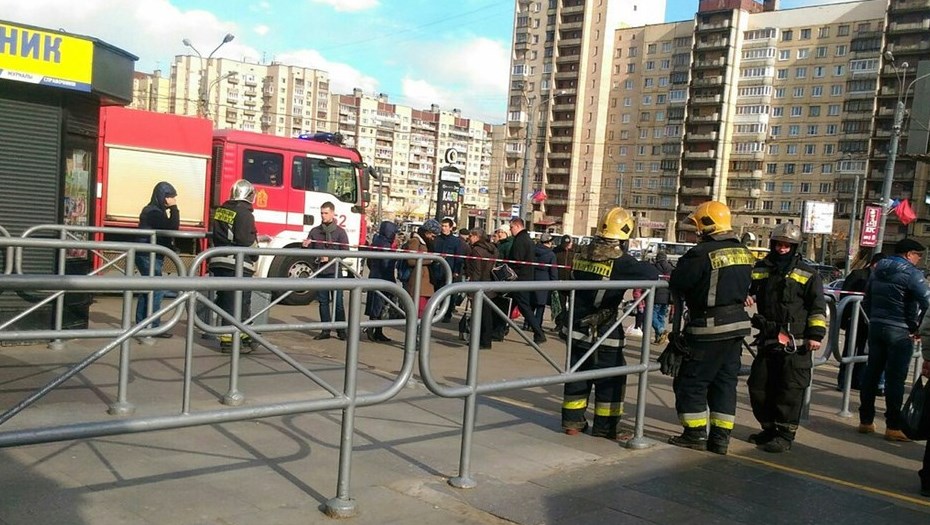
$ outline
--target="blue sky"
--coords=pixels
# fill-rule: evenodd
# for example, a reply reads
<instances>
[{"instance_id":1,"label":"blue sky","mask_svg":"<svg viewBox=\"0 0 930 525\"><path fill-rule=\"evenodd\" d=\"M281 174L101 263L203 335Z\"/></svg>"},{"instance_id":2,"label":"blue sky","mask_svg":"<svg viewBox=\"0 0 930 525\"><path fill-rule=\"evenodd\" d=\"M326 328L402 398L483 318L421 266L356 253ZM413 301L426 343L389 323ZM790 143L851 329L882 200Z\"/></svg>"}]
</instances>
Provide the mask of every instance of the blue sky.
<instances>
[{"instance_id":1,"label":"blue sky","mask_svg":"<svg viewBox=\"0 0 930 525\"><path fill-rule=\"evenodd\" d=\"M328 70L334 92L349 92L356 86L370 93L386 93L390 101L423 109L434 103L446 109L460 108L465 116L493 123L504 121L514 3L507 0L15 0L0 0L0 18L97 37L141 57L136 70L150 72L160 67L166 74L175 55L191 53L180 41L188 37L202 53L207 54L230 32L237 38L218 51L216 56L260 62L273 61ZM666 21L692 19L698 0L668 0ZM831 0L783 0L782 8L827 3Z\"/></svg>"}]
</instances>

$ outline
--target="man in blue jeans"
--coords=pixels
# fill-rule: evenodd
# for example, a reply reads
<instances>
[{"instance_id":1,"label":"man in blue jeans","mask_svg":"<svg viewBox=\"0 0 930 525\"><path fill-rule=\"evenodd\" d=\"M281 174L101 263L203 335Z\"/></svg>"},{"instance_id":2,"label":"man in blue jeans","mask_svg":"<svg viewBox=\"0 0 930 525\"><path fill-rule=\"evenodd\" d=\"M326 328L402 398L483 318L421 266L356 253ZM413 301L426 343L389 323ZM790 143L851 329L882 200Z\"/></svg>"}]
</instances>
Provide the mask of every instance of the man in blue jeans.
<instances>
[{"instance_id":1,"label":"man in blue jeans","mask_svg":"<svg viewBox=\"0 0 930 525\"><path fill-rule=\"evenodd\" d=\"M310 230L308 238L303 241L302 246L325 250L349 250L347 232L335 222L335 205L328 201L321 204L321 224ZM335 322L345 321L345 314L343 302L343 290L322 290L317 293L319 305L320 321L325 323L333 321L330 310L331 294L335 294ZM341 264L332 264L315 277L320 278L337 278L342 276ZM322 340L330 338L330 330L325 329L313 339ZM342 329L337 329L337 337L341 340L346 340L346 331ZM319 261L321 265L329 262L329 257L321 257Z\"/></svg>"},{"instance_id":2,"label":"man in blue jeans","mask_svg":"<svg viewBox=\"0 0 930 525\"><path fill-rule=\"evenodd\" d=\"M868 282L863 307L870 319L869 338L869 354L860 392L860 423L857 431L866 434L874 432L875 400L881 373L885 373L886 385L885 389L886 423L885 439L889 441L910 441L901 430L901 409L904 397L904 386L915 343L919 339L918 330L922 320L930 305L930 287L917 266L926 249L921 243L907 237L895 245L895 253L877 263Z\"/></svg>"}]
</instances>

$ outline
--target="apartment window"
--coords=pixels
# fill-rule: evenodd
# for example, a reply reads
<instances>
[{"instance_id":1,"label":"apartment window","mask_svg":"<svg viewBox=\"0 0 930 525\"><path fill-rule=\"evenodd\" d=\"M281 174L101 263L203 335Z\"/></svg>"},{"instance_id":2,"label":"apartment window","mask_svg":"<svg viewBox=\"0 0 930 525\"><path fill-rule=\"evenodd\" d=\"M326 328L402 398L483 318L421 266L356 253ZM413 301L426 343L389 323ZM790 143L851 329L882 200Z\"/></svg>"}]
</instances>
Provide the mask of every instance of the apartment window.
<instances>
[{"instance_id":1,"label":"apartment window","mask_svg":"<svg viewBox=\"0 0 930 525\"><path fill-rule=\"evenodd\" d=\"M645 70L649 71L655 69L655 62L651 60L645 62Z\"/></svg>"},{"instance_id":2,"label":"apartment window","mask_svg":"<svg viewBox=\"0 0 930 525\"><path fill-rule=\"evenodd\" d=\"M639 131L639 138L642 139L647 139L648 137L648 128L640 128Z\"/></svg>"},{"instance_id":3,"label":"apartment window","mask_svg":"<svg viewBox=\"0 0 930 525\"><path fill-rule=\"evenodd\" d=\"M773 107L772 110L772 117L782 117L784 108L782 107Z\"/></svg>"},{"instance_id":4,"label":"apartment window","mask_svg":"<svg viewBox=\"0 0 930 525\"><path fill-rule=\"evenodd\" d=\"M620 139L623 140L628 140L629 138L629 130L621 130L620 133Z\"/></svg>"},{"instance_id":5,"label":"apartment window","mask_svg":"<svg viewBox=\"0 0 930 525\"><path fill-rule=\"evenodd\" d=\"M672 50L672 42L670 41L664 41L666 42L662 42L662 50L661 48L662 53L670 53Z\"/></svg>"},{"instance_id":6,"label":"apartment window","mask_svg":"<svg viewBox=\"0 0 930 525\"><path fill-rule=\"evenodd\" d=\"M763 201L762 204L762 210L767 211L772 211L773 209L773 201Z\"/></svg>"},{"instance_id":7,"label":"apartment window","mask_svg":"<svg viewBox=\"0 0 930 525\"><path fill-rule=\"evenodd\" d=\"M634 63L630 63L628 64L627 65L627 73L634 73L635 71L635 65Z\"/></svg>"},{"instance_id":8,"label":"apartment window","mask_svg":"<svg viewBox=\"0 0 930 525\"><path fill-rule=\"evenodd\" d=\"M814 170L812 163L803 163L802 166L802 174L812 174ZM801 193L809 193L811 184L809 183L801 183ZM805 191L805 184L808 187Z\"/></svg>"},{"instance_id":9,"label":"apartment window","mask_svg":"<svg viewBox=\"0 0 930 525\"><path fill-rule=\"evenodd\" d=\"M629 123L631 122L631 118L630 114L626 113L621 116L621 122L625 124Z\"/></svg>"},{"instance_id":10,"label":"apartment window","mask_svg":"<svg viewBox=\"0 0 930 525\"><path fill-rule=\"evenodd\" d=\"M797 59L805 59L809 58L810 54L810 52L809 48L802 48L797 50Z\"/></svg>"},{"instance_id":11,"label":"apartment window","mask_svg":"<svg viewBox=\"0 0 930 525\"><path fill-rule=\"evenodd\" d=\"M770 131L771 135L773 136L777 136L781 134L781 126L779 125L777 126L771 126Z\"/></svg>"},{"instance_id":12,"label":"apartment window","mask_svg":"<svg viewBox=\"0 0 930 525\"><path fill-rule=\"evenodd\" d=\"M848 50L848 46L846 44L842 44L836 46L835 56L839 57L846 56Z\"/></svg>"},{"instance_id":13,"label":"apartment window","mask_svg":"<svg viewBox=\"0 0 930 525\"><path fill-rule=\"evenodd\" d=\"M803 107L801 106L792 106L790 109L790 116L793 117L798 117L802 116L803 111Z\"/></svg>"},{"instance_id":14,"label":"apartment window","mask_svg":"<svg viewBox=\"0 0 930 525\"><path fill-rule=\"evenodd\" d=\"M664 70L666 70L670 69L671 65L671 60L669 59L662 59L660 62L660 68Z\"/></svg>"},{"instance_id":15,"label":"apartment window","mask_svg":"<svg viewBox=\"0 0 930 525\"><path fill-rule=\"evenodd\" d=\"M628 57L635 57L638 55L638 51L637 47L630 47L628 50Z\"/></svg>"},{"instance_id":16,"label":"apartment window","mask_svg":"<svg viewBox=\"0 0 930 525\"><path fill-rule=\"evenodd\" d=\"M814 155L816 152L816 145L812 144L805 144L804 149L804 154L810 156L810 155Z\"/></svg>"},{"instance_id":17,"label":"apartment window","mask_svg":"<svg viewBox=\"0 0 930 525\"><path fill-rule=\"evenodd\" d=\"M829 26L825 26L820 28L819 27L818 38L829 38L830 34L830 28Z\"/></svg>"},{"instance_id":18,"label":"apartment window","mask_svg":"<svg viewBox=\"0 0 930 525\"><path fill-rule=\"evenodd\" d=\"M843 93L843 87L840 83L835 85L831 85L831 96L841 96Z\"/></svg>"},{"instance_id":19,"label":"apartment window","mask_svg":"<svg viewBox=\"0 0 930 525\"><path fill-rule=\"evenodd\" d=\"M814 97L821 97L823 93L823 86L813 86L811 90L811 96Z\"/></svg>"},{"instance_id":20,"label":"apartment window","mask_svg":"<svg viewBox=\"0 0 930 525\"><path fill-rule=\"evenodd\" d=\"M819 117L821 114L821 107L819 106L810 106L809 109L808 114L809 112L809 117Z\"/></svg>"},{"instance_id":21,"label":"apartment window","mask_svg":"<svg viewBox=\"0 0 930 525\"><path fill-rule=\"evenodd\" d=\"M850 72L854 74L859 73L863 73L878 72L878 58L873 58L871 59L850 60L849 65Z\"/></svg>"},{"instance_id":22,"label":"apartment window","mask_svg":"<svg viewBox=\"0 0 930 525\"><path fill-rule=\"evenodd\" d=\"M838 25L837 35L840 36L848 36L850 32L850 26L848 25L840 25L839 27Z\"/></svg>"},{"instance_id":23,"label":"apartment window","mask_svg":"<svg viewBox=\"0 0 930 525\"><path fill-rule=\"evenodd\" d=\"M626 79L624 82L624 89L629 90L629 89L633 89L634 85L634 83L632 79Z\"/></svg>"},{"instance_id":24,"label":"apartment window","mask_svg":"<svg viewBox=\"0 0 930 525\"><path fill-rule=\"evenodd\" d=\"M825 134L829 136L832 135L836 135L837 131L837 125L835 124L828 124L826 127Z\"/></svg>"},{"instance_id":25,"label":"apartment window","mask_svg":"<svg viewBox=\"0 0 930 525\"><path fill-rule=\"evenodd\" d=\"M656 103L659 104L665 104L667 101L667 95L665 94L660 94L656 95Z\"/></svg>"},{"instance_id":26,"label":"apartment window","mask_svg":"<svg viewBox=\"0 0 930 525\"><path fill-rule=\"evenodd\" d=\"M789 125L789 129L788 134L790 136L798 136L800 133L800 125Z\"/></svg>"},{"instance_id":27,"label":"apartment window","mask_svg":"<svg viewBox=\"0 0 930 525\"><path fill-rule=\"evenodd\" d=\"M807 77L807 67L797 67L796 69L796 73L795 75L797 79L803 79Z\"/></svg>"},{"instance_id":28,"label":"apartment window","mask_svg":"<svg viewBox=\"0 0 930 525\"><path fill-rule=\"evenodd\" d=\"M632 105L632 101L631 97L624 97L623 102L623 106L626 107L631 107Z\"/></svg>"},{"instance_id":29,"label":"apartment window","mask_svg":"<svg viewBox=\"0 0 930 525\"><path fill-rule=\"evenodd\" d=\"M794 182L783 182L781 186L781 193L793 193L794 187ZM795 171L795 164L785 164L785 174L793 174Z\"/></svg>"},{"instance_id":30,"label":"apartment window","mask_svg":"<svg viewBox=\"0 0 930 525\"><path fill-rule=\"evenodd\" d=\"M818 125L808 125L807 130L807 135L810 136L816 136L818 133Z\"/></svg>"},{"instance_id":31,"label":"apartment window","mask_svg":"<svg viewBox=\"0 0 930 525\"><path fill-rule=\"evenodd\" d=\"M677 37L674 41L674 47L690 47L691 43L691 37Z\"/></svg>"},{"instance_id":32,"label":"apartment window","mask_svg":"<svg viewBox=\"0 0 930 525\"><path fill-rule=\"evenodd\" d=\"M825 68L822 66L817 66L813 68L813 78L821 78L825 76Z\"/></svg>"},{"instance_id":33,"label":"apartment window","mask_svg":"<svg viewBox=\"0 0 930 525\"><path fill-rule=\"evenodd\" d=\"M782 33L782 41L791 41L793 38L793 31L791 30L783 30Z\"/></svg>"},{"instance_id":34,"label":"apartment window","mask_svg":"<svg viewBox=\"0 0 930 525\"><path fill-rule=\"evenodd\" d=\"M775 192L775 182L764 182L764 191L769 192ZM767 172L772 174L776 173L775 169L778 165L773 163L768 165L773 169Z\"/></svg>"},{"instance_id":35,"label":"apartment window","mask_svg":"<svg viewBox=\"0 0 930 525\"><path fill-rule=\"evenodd\" d=\"M793 91L793 97L798 98L799 98L803 97L805 92L805 88L803 87L795 87Z\"/></svg>"},{"instance_id":36,"label":"apartment window","mask_svg":"<svg viewBox=\"0 0 930 525\"><path fill-rule=\"evenodd\" d=\"M811 29L807 28L809 29L801 29L800 32L800 40L807 40L811 39Z\"/></svg>"},{"instance_id":37,"label":"apartment window","mask_svg":"<svg viewBox=\"0 0 930 525\"><path fill-rule=\"evenodd\" d=\"M779 79L787 79L788 77L788 69L784 68L785 69L778 69L777 71L776 78Z\"/></svg>"},{"instance_id":38,"label":"apartment window","mask_svg":"<svg viewBox=\"0 0 930 525\"><path fill-rule=\"evenodd\" d=\"M658 83L659 87L664 87L668 86L669 82L669 81L668 77L662 76L664 77L660 77Z\"/></svg>"},{"instance_id":39,"label":"apartment window","mask_svg":"<svg viewBox=\"0 0 930 525\"><path fill-rule=\"evenodd\" d=\"M657 122L661 122L665 121L665 112L663 111L656 111L656 115L655 119ZM660 129L656 129L657 132L661 131Z\"/></svg>"},{"instance_id":40,"label":"apartment window","mask_svg":"<svg viewBox=\"0 0 930 525\"><path fill-rule=\"evenodd\" d=\"M780 211L785 212L790 212L791 210L791 201L780 201Z\"/></svg>"},{"instance_id":41,"label":"apartment window","mask_svg":"<svg viewBox=\"0 0 930 525\"><path fill-rule=\"evenodd\" d=\"M774 93L774 97L777 98L784 98L785 96L785 88L775 88Z\"/></svg>"},{"instance_id":42,"label":"apartment window","mask_svg":"<svg viewBox=\"0 0 930 525\"><path fill-rule=\"evenodd\" d=\"M651 116L650 112L641 112L639 120L641 121L639 122L646 122L650 121Z\"/></svg>"},{"instance_id":43,"label":"apartment window","mask_svg":"<svg viewBox=\"0 0 930 525\"><path fill-rule=\"evenodd\" d=\"M835 152L835 144L824 144L823 147L823 155L827 156L829 155L833 155Z\"/></svg>"},{"instance_id":44,"label":"apartment window","mask_svg":"<svg viewBox=\"0 0 930 525\"><path fill-rule=\"evenodd\" d=\"M657 45L653 43L654 44L648 44L646 53L648 54L652 54L656 53L657 49Z\"/></svg>"},{"instance_id":45,"label":"apartment window","mask_svg":"<svg viewBox=\"0 0 930 525\"><path fill-rule=\"evenodd\" d=\"M645 78L644 81L644 88L649 88L653 87L654 83L654 79L652 78Z\"/></svg>"},{"instance_id":46,"label":"apartment window","mask_svg":"<svg viewBox=\"0 0 930 525\"><path fill-rule=\"evenodd\" d=\"M779 50L778 55L778 60L788 60L790 57L790 50Z\"/></svg>"},{"instance_id":47,"label":"apartment window","mask_svg":"<svg viewBox=\"0 0 930 525\"><path fill-rule=\"evenodd\" d=\"M769 145L767 154L771 155L775 155L779 154L780 149L779 145L775 144Z\"/></svg>"},{"instance_id":48,"label":"apartment window","mask_svg":"<svg viewBox=\"0 0 930 525\"><path fill-rule=\"evenodd\" d=\"M822 193L830 193L832 188L831 189L832 184L830 183L826 182L824 183L820 183L819 186L819 192Z\"/></svg>"},{"instance_id":49,"label":"apartment window","mask_svg":"<svg viewBox=\"0 0 930 525\"><path fill-rule=\"evenodd\" d=\"M681 89L677 90L671 90L669 93L669 102L680 102L686 100L686 91Z\"/></svg>"},{"instance_id":50,"label":"apartment window","mask_svg":"<svg viewBox=\"0 0 930 525\"><path fill-rule=\"evenodd\" d=\"M794 144L790 144L786 146L786 154L791 155L797 155L798 149L798 145Z\"/></svg>"}]
</instances>

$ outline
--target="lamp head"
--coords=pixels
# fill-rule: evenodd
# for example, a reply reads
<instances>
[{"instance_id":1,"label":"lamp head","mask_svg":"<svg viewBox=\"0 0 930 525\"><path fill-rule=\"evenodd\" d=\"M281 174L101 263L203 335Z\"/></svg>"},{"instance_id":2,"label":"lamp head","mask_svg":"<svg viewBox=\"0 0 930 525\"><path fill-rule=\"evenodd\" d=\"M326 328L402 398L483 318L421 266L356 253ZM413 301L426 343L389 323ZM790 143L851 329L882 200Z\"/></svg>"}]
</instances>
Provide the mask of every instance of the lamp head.
<instances>
[{"instance_id":1,"label":"lamp head","mask_svg":"<svg viewBox=\"0 0 930 525\"><path fill-rule=\"evenodd\" d=\"M893 53L890 51L885 51L883 55L885 59L891 62L894 62L895 60Z\"/></svg>"},{"instance_id":2,"label":"lamp head","mask_svg":"<svg viewBox=\"0 0 930 525\"><path fill-rule=\"evenodd\" d=\"M225 44L230 42L235 38L233 34L229 33L227 33L224 37L222 42Z\"/></svg>"},{"instance_id":3,"label":"lamp head","mask_svg":"<svg viewBox=\"0 0 930 525\"><path fill-rule=\"evenodd\" d=\"M182 40L182 44L187 47L192 47L192 43L190 39L186 38L185 38Z\"/></svg>"}]
</instances>

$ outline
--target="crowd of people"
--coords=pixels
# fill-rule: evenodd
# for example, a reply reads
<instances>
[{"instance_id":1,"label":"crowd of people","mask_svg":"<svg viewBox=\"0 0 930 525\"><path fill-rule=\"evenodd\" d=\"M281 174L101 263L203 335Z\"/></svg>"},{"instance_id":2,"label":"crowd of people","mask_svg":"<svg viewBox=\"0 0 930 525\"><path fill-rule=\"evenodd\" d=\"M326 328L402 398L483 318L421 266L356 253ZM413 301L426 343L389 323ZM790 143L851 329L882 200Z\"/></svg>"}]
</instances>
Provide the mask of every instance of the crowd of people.
<instances>
[{"instance_id":1,"label":"crowd of people","mask_svg":"<svg viewBox=\"0 0 930 525\"><path fill-rule=\"evenodd\" d=\"M673 377L674 403L683 432L668 439L672 445L727 455L736 416L738 378L744 341L755 332L755 356L748 381L750 404L760 429L748 439L770 454L790 451L799 429L805 390L811 383L813 358L828 330L822 276L800 256L803 236L799 226L782 222L771 233L768 254L759 261L733 231L729 207L713 200L700 205L685 220L700 240L673 267L661 251L651 263L631 257L627 246L636 225L631 213L617 206L600 220L591 243L577 248L568 234L556 240L545 233L534 244L522 219L515 218L491 235L480 229L456 229L453 219L427 220L403 240L394 221L383 221L369 243L372 248L441 255L449 266L423 258L366 260L370 277L400 283L417 305L419 316L430 298L448 282L464 281L485 282L498 279L496 265L507 263L516 281L668 281L668 287L656 289L652 314L653 342L667 345L658 359L662 373ZM858 433L875 433L876 399L885 386L885 440L906 443L902 417L906 378L916 342L923 340L924 375L930 377L930 318L924 315L930 307L930 286L917 266L927 248L909 237L896 243L893 255L864 257L847 279L847 288L865 294L854 353L869 354L865 366L851 369L853 387L860 391ZM569 310L566 294L548 292L544 286L532 292L485 293L496 309L511 317L523 316L524 329L532 331L534 344L545 344L545 312L548 305L556 331L562 339L571 340L571 364L581 371L625 366L623 351L626 336L642 336L643 308L637 309L637 322L625 330L617 320L627 289L577 290L574 308ZM626 375L565 383L561 415L561 428L569 436L585 432L612 440L624 439L620 426L625 394ZM234 183L229 198L212 216L212 246L256 246L258 240L252 208L255 189L245 180ZM167 183L158 183L139 223L152 228L177 229L176 190ZM311 230L302 246L325 249L348 249L347 233L333 221L333 203L322 204L322 223ZM486 305L482 310L479 347L486 350L506 336L509 323ZM317 296L322 323L345 321L342 292L320 291ZM365 315L381 320L391 314L384 294L372 291L367 298ZM236 272L235 256L217 256L208 263L213 276L232 276ZM135 263L144 274L160 275L162 258L140 254ZM920 472L921 494L930 497L930 444ZM220 291L216 303L234 317L234 292ZM471 297L451 301L443 322L452 322L456 307L463 305L467 316ZM339 266L321 257L321 278L339 277ZM379 327L366 330L369 341L390 342ZM147 296L139 298L137 323L148 315ZM249 318L249 294L243 294L238 318ZM242 275L252 275L256 258L246 256ZM587 421L590 394L594 395L592 426ZM161 294L154 293L151 309L158 310ZM328 339L332 331L325 328L314 339ZM227 352L233 341L226 335L221 347ZM337 338L346 339L345 329L336 329ZM849 316L840 320L845 330L850 324ZM158 237L159 245L171 240Z\"/></svg>"}]
</instances>

